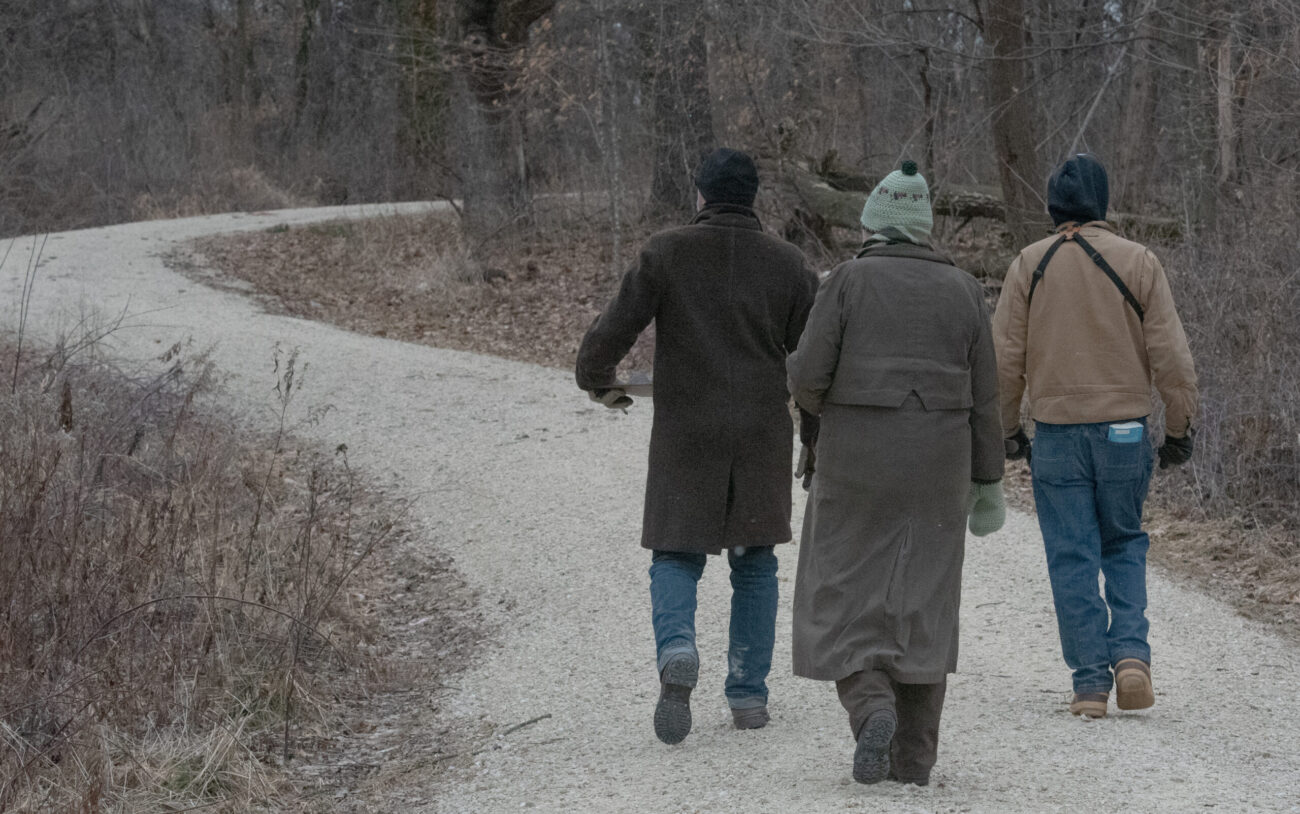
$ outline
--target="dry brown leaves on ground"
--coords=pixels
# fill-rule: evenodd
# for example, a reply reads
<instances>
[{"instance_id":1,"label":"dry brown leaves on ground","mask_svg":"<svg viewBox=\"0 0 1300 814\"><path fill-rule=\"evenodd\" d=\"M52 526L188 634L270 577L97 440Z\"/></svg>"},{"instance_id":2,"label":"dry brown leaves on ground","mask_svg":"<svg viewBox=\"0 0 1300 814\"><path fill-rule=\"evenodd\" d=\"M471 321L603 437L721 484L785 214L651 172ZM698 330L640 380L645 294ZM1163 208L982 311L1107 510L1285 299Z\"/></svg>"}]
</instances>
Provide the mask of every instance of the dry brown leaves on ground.
<instances>
[{"instance_id":1,"label":"dry brown leaves on ground","mask_svg":"<svg viewBox=\"0 0 1300 814\"><path fill-rule=\"evenodd\" d=\"M472 259L456 223L445 216L393 217L363 222L342 222L201 240L195 245L218 274L251 284L272 310L327 322L359 332L454 349L484 353L560 368L571 368L583 333L615 290L620 274L611 265L608 247L589 229L585 237L539 234L510 239Z\"/></svg>"}]
</instances>

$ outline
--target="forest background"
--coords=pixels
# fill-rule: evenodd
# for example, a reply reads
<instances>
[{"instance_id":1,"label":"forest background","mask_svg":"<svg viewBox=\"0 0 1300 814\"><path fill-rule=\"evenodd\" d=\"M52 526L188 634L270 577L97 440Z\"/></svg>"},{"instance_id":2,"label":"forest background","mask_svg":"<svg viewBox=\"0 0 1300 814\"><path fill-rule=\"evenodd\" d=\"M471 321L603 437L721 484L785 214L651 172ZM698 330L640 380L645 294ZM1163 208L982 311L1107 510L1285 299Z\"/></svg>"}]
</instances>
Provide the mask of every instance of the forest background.
<instances>
[{"instance_id":1,"label":"forest background","mask_svg":"<svg viewBox=\"0 0 1300 814\"><path fill-rule=\"evenodd\" d=\"M36 275L40 257L9 257L16 236L139 220L299 206L434 199L452 201L456 220L274 230L203 248L217 267L275 295L290 312L396 338L442 343L564 366L588 320L650 231L688 218L695 198L690 175L701 151L722 143L760 159L762 221L801 246L818 269L850 256L863 194L904 158L917 160L936 194L936 242L996 292L1016 249L1049 230L1043 194L1050 169L1075 151L1095 152L1111 172L1111 215L1123 233L1149 243L1165 264L1196 360L1202 396L1194 459L1156 484L1153 557L1177 564L1292 630L1300 602L1300 249L1300 7L1292 0L585 0L4 0L0 15L0 256ZM375 510L346 465L287 453L283 428L251 455L221 415L175 442L202 381L126 382L72 360L66 345L23 356L22 322L0 345L13 377L0 434L0 543L40 555L0 558L0 588L11 600L0 620L0 672L10 666L0 704L0 811L33 799L75 801L86 810L145 789L173 800L229 799L233 810L269 793L247 778L306 737L302 697L327 698L330 669L305 667L306 630L362 628L334 599L362 559L401 530L362 519ZM77 643L102 640L103 624L150 603L172 583L198 585L196 601L235 595L248 616L196 623L186 604L130 628L130 635L167 643L175 668L148 688L125 694L102 677L144 673L153 653L145 643L90 658ZM177 460L223 460L201 481L179 483L60 457L75 405L87 449L149 451L150 471L195 470ZM198 743L148 752L93 736L91 718L142 731L141 721L202 720ZM201 578L159 569L157 524L136 521L179 513L194 520L168 538L176 551L212 549ZM261 585L262 617L245 600L246 572L217 573L215 562L250 563L252 550L283 552L266 574L315 573L318 579ZM141 541L131 580L96 581L95 539L110 564L128 539ZM123 495L121 529L78 502L88 493ZM193 684L252 700L228 721ZM294 366L276 356L276 389L287 413ZM414 293L432 263L446 265L444 285ZM231 748L247 723L258 758ZM273 503L288 521L259 523ZM346 300L350 313L318 313Z\"/></svg>"},{"instance_id":2,"label":"forest background","mask_svg":"<svg viewBox=\"0 0 1300 814\"><path fill-rule=\"evenodd\" d=\"M1044 186L1051 167L1073 152L1093 151L1111 170L1113 216L1125 233L1154 244L1170 272L1200 372L1204 407L1197 423L1198 458L1184 487L1189 507L1253 524L1296 524L1300 464L1300 245L1295 224L1300 183L1300 7L1289 0L972 0L950 4L889 0L226 0L11 0L0 11L0 237L159 217L288 206L441 198L455 201L472 254L523 242L555 222L539 217L541 202L563 199L581 203L581 214L559 227L604 241L610 277L618 276L645 230L686 218L694 201L690 173L701 151L719 143L759 156L766 188L759 207L767 223L802 245L823 268L845 257L862 193L903 158L916 158L936 191L937 241L994 289L1014 249L1045 233Z\"/></svg>"}]
</instances>

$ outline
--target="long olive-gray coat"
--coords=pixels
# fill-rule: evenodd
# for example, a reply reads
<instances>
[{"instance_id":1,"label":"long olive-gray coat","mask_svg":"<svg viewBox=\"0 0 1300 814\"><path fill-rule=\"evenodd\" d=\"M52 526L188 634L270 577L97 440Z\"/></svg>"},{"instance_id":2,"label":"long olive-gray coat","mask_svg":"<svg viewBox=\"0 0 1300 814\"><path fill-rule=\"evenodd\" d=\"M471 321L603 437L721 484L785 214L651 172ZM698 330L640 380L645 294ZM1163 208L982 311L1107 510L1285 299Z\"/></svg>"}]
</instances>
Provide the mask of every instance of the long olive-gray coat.
<instances>
[{"instance_id":1,"label":"long olive-gray coat","mask_svg":"<svg viewBox=\"0 0 1300 814\"><path fill-rule=\"evenodd\" d=\"M956 667L960 589L969 487L972 479L992 481L1002 478L1004 455L998 409L996 367L987 309L979 282L933 251L906 243L868 247L859 257L838 267L821 287L798 350L787 360L790 388L801 407L822 416L816 469L805 514L794 597L793 658L796 675L835 681L862 670L881 669L902 683L936 683Z\"/></svg>"},{"instance_id":2,"label":"long olive-gray coat","mask_svg":"<svg viewBox=\"0 0 1300 814\"><path fill-rule=\"evenodd\" d=\"M752 209L714 204L701 211L691 224L653 235L623 279L619 293L586 333L577 356L576 377L579 387L590 391L610 384L617 365L649 322L655 321L654 410L641 545L655 550L713 553L736 546L770 545L790 541L792 430L785 379L785 358L796 347L818 285L798 248L763 232Z\"/></svg>"}]
</instances>

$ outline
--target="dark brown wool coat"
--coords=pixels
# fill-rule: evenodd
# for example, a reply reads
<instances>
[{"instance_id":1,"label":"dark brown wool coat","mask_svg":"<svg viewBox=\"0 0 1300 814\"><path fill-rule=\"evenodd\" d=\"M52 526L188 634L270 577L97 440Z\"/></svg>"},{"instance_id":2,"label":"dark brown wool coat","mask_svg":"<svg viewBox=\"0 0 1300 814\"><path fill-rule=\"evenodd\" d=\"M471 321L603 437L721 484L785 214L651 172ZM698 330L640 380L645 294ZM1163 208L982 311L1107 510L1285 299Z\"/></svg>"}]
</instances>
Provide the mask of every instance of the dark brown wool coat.
<instances>
[{"instance_id":1,"label":"dark brown wool coat","mask_svg":"<svg viewBox=\"0 0 1300 814\"><path fill-rule=\"evenodd\" d=\"M652 319L657 327L654 366L654 409L641 545L655 550L714 553L733 546L776 545L790 540L792 429L785 378L785 357L795 348L815 296L817 282L797 248L764 232L750 208L711 204L689 224L653 235L623 279L619 293L586 333L579 351L576 369L577 385L588 391L609 385L618 363Z\"/></svg>"},{"instance_id":2,"label":"dark brown wool coat","mask_svg":"<svg viewBox=\"0 0 1300 814\"><path fill-rule=\"evenodd\" d=\"M801 407L822 416L817 461L802 533L794 599L793 659L797 676L836 681L861 670L880 669L902 683L936 683L956 667L960 589L970 479L993 481L1003 477L1004 454L997 396L997 372L988 313L979 282L936 253L910 244L870 246L859 258L839 266L822 286L797 352L788 359L790 389Z\"/></svg>"}]
</instances>

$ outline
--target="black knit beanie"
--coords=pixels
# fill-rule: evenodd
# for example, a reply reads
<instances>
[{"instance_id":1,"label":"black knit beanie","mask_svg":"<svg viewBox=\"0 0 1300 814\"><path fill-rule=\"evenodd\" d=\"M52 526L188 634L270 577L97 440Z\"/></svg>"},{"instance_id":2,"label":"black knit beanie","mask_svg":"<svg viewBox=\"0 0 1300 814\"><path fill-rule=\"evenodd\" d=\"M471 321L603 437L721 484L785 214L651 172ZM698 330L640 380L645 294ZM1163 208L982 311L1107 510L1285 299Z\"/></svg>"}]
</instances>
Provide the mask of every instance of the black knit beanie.
<instances>
[{"instance_id":1,"label":"black knit beanie","mask_svg":"<svg viewBox=\"0 0 1300 814\"><path fill-rule=\"evenodd\" d=\"M745 153L727 148L718 148L703 158L695 174L695 184L707 203L719 203L734 204L748 207L752 205L758 189L758 178L757 169L752 159Z\"/></svg>"},{"instance_id":2,"label":"black knit beanie","mask_svg":"<svg viewBox=\"0 0 1300 814\"><path fill-rule=\"evenodd\" d=\"M1079 154L1063 163L1048 181L1048 210L1056 226L1073 220L1082 223L1105 220L1108 206L1108 179L1104 167L1093 155Z\"/></svg>"}]
</instances>

